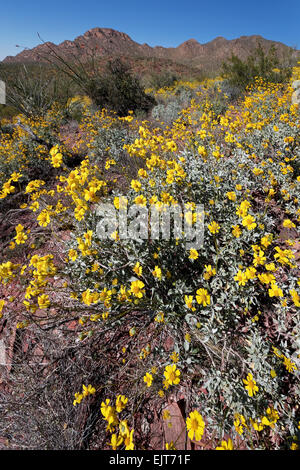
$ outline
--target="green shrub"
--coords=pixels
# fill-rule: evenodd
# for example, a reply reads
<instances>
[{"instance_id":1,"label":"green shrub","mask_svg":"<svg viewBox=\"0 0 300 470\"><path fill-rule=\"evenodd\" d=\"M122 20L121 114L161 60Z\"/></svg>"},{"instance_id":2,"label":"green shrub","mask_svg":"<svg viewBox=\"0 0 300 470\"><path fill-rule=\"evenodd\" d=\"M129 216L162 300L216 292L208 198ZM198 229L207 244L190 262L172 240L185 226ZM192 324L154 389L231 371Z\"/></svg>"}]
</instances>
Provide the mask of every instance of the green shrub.
<instances>
[{"instance_id":1,"label":"green shrub","mask_svg":"<svg viewBox=\"0 0 300 470\"><path fill-rule=\"evenodd\" d=\"M3 119L9 119L13 117L18 114L18 112L14 107L0 104L0 120Z\"/></svg>"},{"instance_id":2,"label":"green shrub","mask_svg":"<svg viewBox=\"0 0 300 470\"><path fill-rule=\"evenodd\" d=\"M173 86L176 81L178 81L178 77L173 73L169 71L164 71L166 72L157 73L153 73L150 79L149 87L153 88L156 90L167 87Z\"/></svg>"},{"instance_id":3,"label":"green shrub","mask_svg":"<svg viewBox=\"0 0 300 470\"><path fill-rule=\"evenodd\" d=\"M120 116L126 116L129 110L136 111L138 110L148 112L156 102L153 97L146 95L137 78L130 73L129 69L123 62L118 59L109 61L103 74L90 77L84 84L85 90L92 99L96 105L102 108L107 108L115 111Z\"/></svg>"},{"instance_id":4,"label":"green shrub","mask_svg":"<svg viewBox=\"0 0 300 470\"><path fill-rule=\"evenodd\" d=\"M277 50L273 44L267 53L264 50L260 42L253 54L249 56L245 61L233 54L227 63L223 63L222 69L223 67L222 76L227 79L228 83L244 90L249 84L254 83L255 77L260 77L269 82L274 83L285 83L291 76L292 69L291 66L291 57L286 58L288 63L284 64L280 61Z\"/></svg>"}]
</instances>

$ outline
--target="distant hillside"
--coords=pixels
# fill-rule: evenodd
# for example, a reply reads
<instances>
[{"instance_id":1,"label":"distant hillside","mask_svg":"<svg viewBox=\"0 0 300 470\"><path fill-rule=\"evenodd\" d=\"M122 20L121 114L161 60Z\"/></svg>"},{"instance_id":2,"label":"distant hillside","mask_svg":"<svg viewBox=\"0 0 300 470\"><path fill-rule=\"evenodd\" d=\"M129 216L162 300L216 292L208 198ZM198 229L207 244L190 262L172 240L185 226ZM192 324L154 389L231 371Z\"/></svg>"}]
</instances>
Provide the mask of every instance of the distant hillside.
<instances>
[{"instance_id":1,"label":"distant hillside","mask_svg":"<svg viewBox=\"0 0 300 470\"><path fill-rule=\"evenodd\" d=\"M7 56L2 63L23 63L42 62L56 53L66 59L71 60L75 57L84 62L88 60L92 53L95 57L102 58L116 56L121 56L130 58L152 58L168 60L182 64L188 64L191 68L215 70L229 57L234 54L243 59L253 52L257 45L258 40L267 51L274 43L280 56L284 58L292 49L288 46L279 42L268 40L259 35L245 36L231 40L220 37L201 45L196 39L190 39L174 48L167 48L160 46L151 47L147 44L140 44L132 40L127 34L108 28L93 28L71 41L67 40L58 45L48 42L41 44L34 48L24 50L15 56Z\"/></svg>"}]
</instances>

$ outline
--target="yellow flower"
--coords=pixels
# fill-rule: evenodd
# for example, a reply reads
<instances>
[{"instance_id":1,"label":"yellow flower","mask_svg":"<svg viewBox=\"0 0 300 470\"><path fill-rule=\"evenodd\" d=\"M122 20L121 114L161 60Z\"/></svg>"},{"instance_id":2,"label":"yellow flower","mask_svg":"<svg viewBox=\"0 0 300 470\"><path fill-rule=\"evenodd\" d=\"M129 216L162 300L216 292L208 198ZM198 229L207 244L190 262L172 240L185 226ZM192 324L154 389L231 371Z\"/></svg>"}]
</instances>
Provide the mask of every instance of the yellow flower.
<instances>
[{"instance_id":1,"label":"yellow flower","mask_svg":"<svg viewBox=\"0 0 300 470\"><path fill-rule=\"evenodd\" d=\"M269 271L276 271L276 267L274 263L269 263L265 265L265 268Z\"/></svg>"},{"instance_id":2,"label":"yellow flower","mask_svg":"<svg viewBox=\"0 0 300 470\"><path fill-rule=\"evenodd\" d=\"M189 415L186 420L186 424L188 432L188 436L191 440L195 439L196 441L200 441L202 437L204 432L205 424L203 419L200 413L196 410L193 410Z\"/></svg>"},{"instance_id":3,"label":"yellow flower","mask_svg":"<svg viewBox=\"0 0 300 470\"><path fill-rule=\"evenodd\" d=\"M164 374L167 384L172 385L172 384L177 385L180 381L180 377L179 379L180 373L180 371L176 368L176 364L171 364L173 365L167 365L165 368Z\"/></svg>"},{"instance_id":4,"label":"yellow flower","mask_svg":"<svg viewBox=\"0 0 300 470\"><path fill-rule=\"evenodd\" d=\"M239 284L240 285L244 286L248 280L246 273L240 270L239 270L234 278Z\"/></svg>"},{"instance_id":5,"label":"yellow flower","mask_svg":"<svg viewBox=\"0 0 300 470\"><path fill-rule=\"evenodd\" d=\"M196 297L197 303L204 306L205 307L208 305L210 305L210 296L207 291L206 289L201 288L197 290L196 295L197 293Z\"/></svg>"},{"instance_id":6,"label":"yellow flower","mask_svg":"<svg viewBox=\"0 0 300 470\"><path fill-rule=\"evenodd\" d=\"M300 307L300 297L296 290L293 289L289 291L289 292L296 307Z\"/></svg>"},{"instance_id":7,"label":"yellow flower","mask_svg":"<svg viewBox=\"0 0 300 470\"><path fill-rule=\"evenodd\" d=\"M111 440L110 445L111 445L113 450L116 450L118 446L122 445L123 439L120 435L118 436L114 433L113 435L112 433Z\"/></svg>"},{"instance_id":8,"label":"yellow flower","mask_svg":"<svg viewBox=\"0 0 300 470\"><path fill-rule=\"evenodd\" d=\"M283 357L283 363L286 368L287 371L289 372L293 372L294 370L298 370L295 363L293 362L288 358L284 356Z\"/></svg>"},{"instance_id":9,"label":"yellow flower","mask_svg":"<svg viewBox=\"0 0 300 470\"><path fill-rule=\"evenodd\" d=\"M236 193L234 192L227 192L226 195L229 200L234 201L236 200Z\"/></svg>"},{"instance_id":10,"label":"yellow flower","mask_svg":"<svg viewBox=\"0 0 300 470\"><path fill-rule=\"evenodd\" d=\"M145 169L141 168L138 172L138 175L143 178L147 178L148 176L148 175Z\"/></svg>"},{"instance_id":11,"label":"yellow flower","mask_svg":"<svg viewBox=\"0 0 300 470\"><path fill-rule=\"evenodd\" d=\"M119 236L118 231L115 231L111 233L110 237L116 241L120 240L119 239Z\"/></svg>"},{"instance_id":12,"label":"yellow flower","mask_svg":"<svg viewBox=\"0 0 300 470\"><path fill-rule=\"evenodd\" d=\"M101 405L101 412L104 417L104 418L108 423L107 430L112 431L114 426L118 425L118 419L116 415L116 411L114 407L110 406L109 405L110 400L106 398L106 402L102 402Z\"/></svg>"},{"instance_id":13,"label":"yellow flower","mask_svg":"<svg viewBox=\"0 0 300 470\"><path fill-rule=\"evenodd\" d=\"M133 428L130 432L131 433L124 438L125 450L134 450L133 436L134 430Z\"/></svg>"},{"instance_id":14,"label":"yellow flower","mask_svg":"<svg viewBox=\"0 0 300 470\"><path fill-rule=\"evenodd\" d=\"M269 426L272 428L274 427L276 423L279 418L279 414L278 414L277 410L272 407L268 407L266 411L266 416L262 417L262 419L261 421L263 425Z\"/></svg>"},{"instance_id":15,"label":"yellow flower","mask_svg":"<svg viewBox=\"0 0 300 470\"><path fill-rule=\"evenodd\" d=\"M254 420L251 418L250 417L250 422L255 430L258 431L262 431L264 428L264 426L260 420Z\"/></svg>"},{"instance_id":16,"label":"yellow flower","mask_svg":"<svg viewBox=\"0 0 300 470\"><path fill-rule=\"evenodd\" d=\"M96 389L90 384L88 386L82 385L83 391L82 395L84 396L82 397L85 397L89 395L90 394L94 394L96 393Z\"/></svg>"},{"instance_id":17,"label":"yellow flower","mask_svg":"<svg viewBox=\"0 0 300 470\"><path fill-rule=\"evenodd\" d=\"M120 434L123 438L124 436L128 436L130 435L130 431L128 427L127 420L122 420L121 422L120 420L119 427Z\"/></svg>"},{"instance_id":18,"label":"yellow flower","mask_svg":"<svg viewBox=\"0 0 300 470\"><path fill-rule=\"evenodd\" d=\"M131 186L136 192L140 191L141 187L141 183L140 182L136 180L132 180L131 182Z\"/></svg>"},{"instance_id":19,"label":"yellow flower","mask_svg":"<svg viewBox=\"0 0 300 470\"><path fill-rule=\"evenodd\" d=\"M191 337L189 333L186 333L185 336L185 340L190 343L191 341Z\"/></svg>"},{"instance_id":20,"label":"yellow flower","mask_svg":"<svg viewBox=\"0 0 300 470\"><path fill-rule=\"evenodd\" d=\"M174 352L170 355L170 359L171 359L173 363L177 363L179 359L179 356L177 352L176 351L172 351Z\"/></svg>"},{"instance_id":21,"label":"yellow flower","mask_svg":"<svg viewBox=\"0 0 300 470\"><path fill-rule=\"evenodd\" d=\"M196 260L199 256L198 251L195 249L190 249L190 252L189 259Z\"/></svg>"},{"instance_id":22,"label":"yellow flower","mask_svg":"<svg viewBox=\"0 0 300 470\"><path fill-rule=\"evenodd\" d=\"M258 277L261 283L266 284L274 283L275 281L275 276L270 273L261 273L263 274L258 274Z\"/></svg>"},{"instance_id":23,"label":"yellow flower","mask_svg":"<svg viewBox=\"0 0 300 470\"><path fill-rule=\"evenodd\" d=\"M220 229L220 226L217 222L213 221L212 223L208 225L208 228L211 233L214 234L218 233Z\"/></svg>"},{"instance_id":24,"label":"yellow flower","mask_svg":"<svg viewBox=\"0 0 300 470\"><path fill-rule=\"evenodd\" d=\"M77 257L77 251L73 249L70 249L68 255L70 260L75 261Z\"/></svg>"},{"instance_id":25,"label":"yellow flower","mask_svg":"<svg viewBox=\"0 0 300 470\"><path fill-rule=\"evenodd\" d=\"M58 154L53 155L51 159L51 163L54 168L59 168L61 166L62 162L62 154L60 153L56 153Z\"/></svg>"},{"instance_id":26,"label":"yellow flower","mask_svg":"<svg viewBox=\"0 0 300 470\"><path fill-rule=\"evenodd\" d=\"M275 247L275 251L277 252L274 256L275 259L281 264L289 264L290 262L289 260L294 258L295 256L293 252L291 250L287 249L283 250L278 247Z\"/></svg>"},{"instance_id":27,"label":"yellow flower","mask_svg":"<svg viewBox=\"0 0 300 470\"><path fill-rule=\"evenodd\" d=\"M128 400L124 395L118 395L116 398L116 411L119 413L126 407Z\"/></svg>"},{"instance_id":28,"label":"yellow flower","mask_svg":"<svg viewBox=\"0 0 300 470\"><path fill-rule=\"evenodd\" d=\"M138 281L135 281L131 282L131 287L130 291L132 292L135 297L142 298L142 297L145 292L143 289L145 285L142 281L136 280Z\"/></svg>"},{"instance_id":29,"label":"yellow flower","mask_svg":"<svg viewBox=\"0 0 300 470\"><path fill-rule=\"evenodd\" d=\"M266 259L265 255L264 257L264 253L261 249L259 252L254 254L253 264L254 266L263 265L265 263Z\"/></svg>"},{"instance_id":30,"label":"yellow flower","mask_svg":"<svg viewBox=\"0 0 300 470\"><path fill-rule=\"evenodd\" d=\"M5 300L1 299L3 300L0 300L0 319L2 316L2 311L5 304Z\"/></svg>"},{"instance_id":31,"label":"yellow flower","mask_svg":"<svg viewBox=\"0 0 300 470\"><path fill-rule=\"evenodd\" d=\"M195 298L191 295L185 295L185 303L186 307L193 310L194 312L195 308L194 306L193 308L193 298Z\"/></svg>"},{"instance_id":32,"label":"yellow flower","mask_svg":"<svg viewBox=\"0 0 300 470\"><path fill-rule=\"evenodd\" d=\"M20 223L15 229L17 234L16 235L14 238L16 240L16 244L24 244L25 242L28 238L28 236L23 232L24 228Z\"/></svg>"},{"instance_id":33,"label":"yellow flower","mask_svg":"<svg viewBox=\"0 0 300 470\"><path fill-rule=\"evenodd\" d=\"M47 210L45 209L41 211L41 212L37 218L38 221L40 226L45 227L49 224L50 220L50 216Z\"/></svg>"},{"instance_id":34,"label":"yellow flower","mask_svg":"<svg viewBox=\"0 0 300 470\"><path fill-rule=\"evenodd\" d=\"M144 381L147 385L147 387L150 387L152 384L153 378L152 374L151 374L147 372L144 377L143 379Z\"/></svg>"},{"instance_id":35,"label":"yellow flower","mask_svg":"<svg viewBox=\"0 0 300 470\"><path fill-rule=\"evenodd\" d=\"M216 269L211 266L212 265L205 265L205 271L203 275L204 279L207 280L208 280L216 274Z\"/></svg>"},{"instance_id":36,"label":"yellow flower","mask_svg":"<svg viewBox=\"0 0 300 470\"><path fill-rule=\"evenodd\" d=\"M161 269L157 266L155 266L155 268L152 272L153 276L160 280L162 278L162 274Z\"/></svg>"},{"instance_id":37,"label":"yellow flower","mask_svg":"<svg viewBox=\"0 0 300 470\"><path fill-rule=\"evenodd\" d=\"M229 437L228 442L224 440L222 440L221 445L222 446L216 447L216 450L231 450L235 449L233 447L233 443L231 439Z\"/></svg>"},{"instance_id":38,"label":"yellow flower","mask_svg":"<svg viewBox=\"0 0 300 470\"><path fill-rule=\"evenodd\" d=\"M76 406L76 404L80 404L83 398L83 395L77 392L77 393L74 394L75 398L75 400L73 402L73 406Z\"/></svg>"},{"instance_id":39,"label":"yellow flower","mask_svg":"<svg viewBox=\"0 0 300 470\"><path fill-rule=\"evenodd\" d=\"M50 305L50 303L49 296L44 294L38 297L38 302L39 306L41 309L45 309L49 307Z\"/></svg>"},{"instance_id":40,"label":"yellow flower","mask_svg":"<svg viewBox=\"0 0 300 470\"><path fill-rule=\"evenodd\" d=\"M236 413L235 416L234 424L236 432L241 435L243 434L243 426L246 427L246 421L244 416L238 413Z\"/></svg>"},{"instance_id":41,"label":"yellow flower","mask_svg":"<svg viewBox=\"0 0 300 470\"><path fill-rule=\"evenodd\" d=\"M245 388L248 392L248 395L251 397L256 394L259 389L256 384L256 382L253 378L252 374L250 373L249 372L246 379L243 379L244 385L245 383Z\"/></svg>"},{"instance_id":42,"label":"yellow flower","mask_svg":"<svg viewBox=\"0 0 300 470\"><path fill-rule=\"evenodd\" d=\"M240 225L232 225L232 233L234 237L239 238L242 232L239 226Z\"/></svg>"},{"instance_id":43,"label":"yellow flower","mask_svg":"<svg viewBox=\"0 0 300 470\"><path fill-rule=\"evenodd\" d=\"M136 274L136 275L140 277L142 274L142 267L139 262L137 262L133 269L133 270Z\"/></svg>"},{"instance_id":44,"label":"yellow flower","mask_svg":"<svg viewBox=\"0 0 300 470\"><path fill-rule=\"evenodd\" d=\"M177 150L177 146L175 142L174 141L170 141L166 143L167 149L171 151L171 152L175 152Z\"/></svg>"},{"instance_id":45,"label":"yellow flower","mask_svg":"<svg viewBox=\"0 0 300 470\"><path fill-rule=\"evenodd\" d=\"M269 297L283 297L283 293L281 287L280 289L274 281L271 285L271 287L268 291L269 295Z\"/></svg>"},{"instance_id":46,"label":"yellow flower","mask_svg":"<svg viewBox=\"0 0 300 470\"><path fill-rule=\"evenodd\" d=\"M270 233L269 235L265 235L265 236L261 238L261 245L262 245L266 248L272 243L272 239L273 237Z\"/></svg>"},{"instance_id":47,"label":"yellow flower","mask_svg":"<svg viewBox=\"0 0 300 470\"><path fill-rule=\"evenodd\" d=\"M283 227L290 228L294 228L297 226L289 219L285 219L283 222Z\"/></svg>"},{"instance_id":48,"label":"yellow flower","mask_svg":"<svg viewBox=\"0 0 300 470\"><path fill-rule=\"evenodd\" d=\"M137 196L134 200L135 204L143 206L146 206L147 200L143 195L141 195Z\"/></svg>"},{"instance_id":49,"label":"yellow flower","mask_svg":"<svg viewBox=\"0 0 300 470\"><path fill-rule=\"evenodd\" d=\"M207 152L204 146L199 146L198 149L199 156L200 155L204 157L207 155Z\"/></svg>"},{"instance_id":50,"label":"yellow flower","mask_svg":"<svg viewBox=\"0 0 300 470\"><path fill-rule=\"evenodd\" d=\"M247 228L249 231L254 229L257 225L255 222L255 218L251 215L250 214L246 216L242 221L243 226Z\"/></svg>"},{"instance_id":51,"label":"yellow flower","mask_svg":"<svg viewBox=\"0 0 300 470\"><path fill-rule=\"evenodd\" d=\"M245 271L245 275L247 279L247 280L256 279L256 271L255 267L252 266L248 268Z\"/></svg>"},{"instance_id":52,"label":"yellow flower","mask_svg":"<svg viewBox=\"0 0 300 470\"><path fill-rule=\"evenodd\" d=\"M236 213L239 217L243 217L242 218L247 216L248 210L251 205L249 201L245 200L243 200L237 208Z\"/></svg>"},{"instance_id":53,"label":"yellow flower","mask_svg":"<svg viewBox=\"0 0 300 470\"><path fill-rule=\"evenodd\" d=\"M167 451L168 450L177 450L177 449L174 444L172 440L170 443L166 443L165 447Z\"/></svg>"}]
</instances>

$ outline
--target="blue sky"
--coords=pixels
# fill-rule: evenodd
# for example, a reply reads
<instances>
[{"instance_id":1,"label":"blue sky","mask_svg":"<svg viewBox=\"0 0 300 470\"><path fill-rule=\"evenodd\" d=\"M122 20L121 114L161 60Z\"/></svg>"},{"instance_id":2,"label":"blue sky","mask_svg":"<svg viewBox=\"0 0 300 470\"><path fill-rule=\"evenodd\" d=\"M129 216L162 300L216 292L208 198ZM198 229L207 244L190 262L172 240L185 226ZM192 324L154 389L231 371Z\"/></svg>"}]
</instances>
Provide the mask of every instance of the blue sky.
<instances>
[{"instance_id":1,"label":"blue sky","mask_svg":"<svg viewBox=\"0 0 300 470\"><path fill-rule=\"evenodd\" d=\"M135 41L151 45L176 46L188 39L194 38L201 43L207 42L218 36L231 39L244 35L259 34L268 39L280 41L300 49L300 0L252 0L248 2L241 0L188 0L174 1L154 0L149 1L137 0L51 0L51 2L42 2L38 0L13 0L0 4L0 60L9 55L15 55L22 50L15 47L17 43L22 46L32 48L40 43L37 33L46 41L50 41L57 44L66 39L72 40L92 27L109 27L126 33Z\"/></svg>"}]
</instances>

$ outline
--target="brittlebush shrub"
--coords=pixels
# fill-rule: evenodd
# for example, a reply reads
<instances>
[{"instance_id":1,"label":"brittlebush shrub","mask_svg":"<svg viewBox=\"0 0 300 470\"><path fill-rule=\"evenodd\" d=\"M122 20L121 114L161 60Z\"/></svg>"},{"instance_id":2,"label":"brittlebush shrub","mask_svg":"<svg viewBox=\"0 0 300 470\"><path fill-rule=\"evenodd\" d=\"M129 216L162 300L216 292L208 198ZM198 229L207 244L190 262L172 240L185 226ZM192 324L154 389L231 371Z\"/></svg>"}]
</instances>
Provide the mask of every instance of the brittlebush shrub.
<instances>
[{"instance_id":1,"label":"brittlebush shrub","mask_svg":"<svg viewBox=\"0 0 300 470\"><path fill-rule=\"evenodd\" d=\"M202 448L225 448L246 449L295 449L299 424L300 313L299 268L296 253L300 218L299 197L300 178L294 174L295 163L299 162L299 108L291 103L292 87L270 84L257 80L237 107L231 106L217 117L205 89L203 102L192 102L169 127L159 127L146 120L135 125L131 115L122 119L134 137L124 140L123 151L144 163L123 193L117 185L108 186L105 174L93 160L96 147L109 153L110 139L120 139L114 152L121 147L121 133L101 131L98 136L92 117L83 123L93 136L87 155L78 167L70 171L63 167L63 158L58 148L51 149L51 164L61 172L56 189L61 204L53 204L50 194L44 195L40 182L30 182L27 188L28 201L40 227L53 228L56 220L72 221L72 231L67 241L61 241L64 253L54 258L53 252L43 255L30 250L23 265L11 262L8 255L0 261L0 280L6 285L19 276L24 290L21 297L22 308L17 327L34 334L36 328L46 335L55 326L56 337L64 341L74 363L83 363L82 355L87 358L82 374L82 388L77 375L66 379L57 390L73 388L73 406L78 414L86 412L85 429L95 426L94 435L98 448L109 446L120 449L149 448L151 409L160 414L174 395L186 398L186 429L181 429ZM115 228L105 240L99 235L100 203L109 203L117 215L127 200L128 206L156 206L160 211L177 203L186 209L185 219L190 226L201 216L204 230L203 245L187 250L186 239L173 236L157 239L122 238ZM3 316L9 322L14 318L14 298L9 305L6 299L2 304ZM28 233L19 225L12 243L27 243ZM33 392L19 393L17 386L13 402L32 400ZM44 388L45 406L56 407ZM75 429L76 419L71 412L67 428ZM10 197L10 185L2 188L2 198ZM108 115L97 116L108 130ZM18 175L14 175L9 183L13 185ZM6 418L3 427L14 420ZM86 407L95 405L92 412Z\"/></svg>"}]
</instances>

